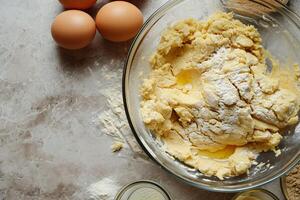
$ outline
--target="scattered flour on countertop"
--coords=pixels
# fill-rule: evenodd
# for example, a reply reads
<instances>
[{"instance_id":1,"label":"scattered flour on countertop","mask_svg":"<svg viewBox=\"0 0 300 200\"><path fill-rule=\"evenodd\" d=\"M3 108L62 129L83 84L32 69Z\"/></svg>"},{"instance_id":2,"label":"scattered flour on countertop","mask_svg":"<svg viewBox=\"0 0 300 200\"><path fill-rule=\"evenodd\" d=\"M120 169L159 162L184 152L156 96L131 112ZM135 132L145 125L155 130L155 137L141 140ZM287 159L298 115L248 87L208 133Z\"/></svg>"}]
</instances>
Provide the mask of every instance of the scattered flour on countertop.
<instances>
[{"instance_id":1,"label":"scattered flour on countertop","mask_svg":"<svg viewBox=\"0 0 300 200\"><path fill-rule=\"evenodd\" d=\"M96 117L93 121L100 126L101 132L112 137L116 142L126 143L134 153L144 154L134 137L128 124L124 109L123 103L121 83L122 81L122 73L123 73L122 69L115 70L111 70L108 66L102 66L101 70L101 74L105 80L109 83L109 86L103 89L102 84L104 83L99 82L100 87L100 93L106 97L106 105L107 109L98 113ZM92 75L94 73L90 70ZM97 77L94 78L97 80Z\"/></svg>"},{"instance_id":2,"label":"scattered flour on countertop","mask_svg":"<svg viewBox=\"0 0 300 200\"><path fill-rule=\"evenodd\" d=\"M103 90L103 94L107 97L107 105L109 109L108 109L103 112L99 114L98 118L103 126L102 130L103 130L104 133L109 135L113 137L117 140L124 141L124 135L126 132L130 132L129 127L127 123L125 114L123 108L123 104L122 99L121 92L119 91L115 88L111 88Z\"/></svg>"},{"instance_id":3,"label":"scattered flour on countertop","mask_svg":"<svg viewBox=\"0 0 300 200\"><path fill-rule=\"evenodd\" d=\"M108 109L103 112L99 114L98 118L100 122L101 126L102 132L113 137L116 141L122 142L126 142L133 152L138 153L143 153L143 152L137 143L131 131L127 121L123 105L123 102L121 92L121 88L118 89L114 88L108 88L110 89L103 90L103 94L107 97L107 103Z\"/></svg>"},{"instance_id":4,"label":"scattered flour on countertop","mask_svg":"<svg viewBox=\"0 0 300 200\"><path fill-rule=\"evenodd\" d=\"M92 184L87 188L87 196L86 196L88 200L113 200L120 187L116 182L109 178L104 178L100 181Z\"/></svg>"}]
</instances>

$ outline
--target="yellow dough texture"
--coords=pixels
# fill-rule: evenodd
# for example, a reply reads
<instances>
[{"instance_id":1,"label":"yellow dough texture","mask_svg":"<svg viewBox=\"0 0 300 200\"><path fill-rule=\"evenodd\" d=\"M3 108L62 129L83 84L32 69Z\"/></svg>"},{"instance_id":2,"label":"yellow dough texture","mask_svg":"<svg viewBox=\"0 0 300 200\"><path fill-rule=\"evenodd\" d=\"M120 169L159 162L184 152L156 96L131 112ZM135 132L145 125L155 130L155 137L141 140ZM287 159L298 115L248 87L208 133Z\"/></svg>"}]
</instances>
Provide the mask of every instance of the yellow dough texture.
<instances>
[{"instance_id":1,"label":"yellow dough texture","mask_svg":"<svg viewBox=\"0 0 300 200\"><path fill-rule=\"evenodd\" d=\"M260 152L274 150L277 156L281 153L276 148L282 139L282 130L288 126L298 124L299 100L299 92L298 88L299 70L298 66L279 67L278 62L271 58L273 65L272 70L268 69L265 61L268 56L262 45L262 39L254 26L244 24L240 21L233 18L232 13L217 12L205 21L190 19L180 21L168 28L162 35L156 50L150 59L151 71L148 77L144 80L140 90L141 100L141 112L143 120L147 127L163 142L165 151L184 163L198 170L208 176L215 176L222 179L247 173L250 167L256 163L256 159Z\"/></svg>"}]
</instances>

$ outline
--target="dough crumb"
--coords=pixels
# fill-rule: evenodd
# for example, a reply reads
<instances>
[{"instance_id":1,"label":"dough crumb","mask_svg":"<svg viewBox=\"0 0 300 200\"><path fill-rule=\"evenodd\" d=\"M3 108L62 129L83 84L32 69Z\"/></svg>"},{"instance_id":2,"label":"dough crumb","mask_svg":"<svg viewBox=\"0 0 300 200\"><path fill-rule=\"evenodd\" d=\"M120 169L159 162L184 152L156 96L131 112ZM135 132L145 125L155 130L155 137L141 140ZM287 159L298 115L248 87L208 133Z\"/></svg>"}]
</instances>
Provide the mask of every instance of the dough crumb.
<instances>
[{"instance_id":1,"label":"dough crumb","mask_svg":"<svg viewBox=\"0 0 300 200\"><path fill-rule=\"evenodd\" d=\"M119 141L114 141L112 145L111 144L111 148L112 152L117 152L121 150L123 147L124 145L125 144Z\"/></svg>"},{"instance_id":2,"label":"dough crumb","mask_svg":"<svg viewBox=\"0 0 300 200\"><path fill-rule=\"evenodd\" d=\"M275 157L277 157L281 155L281 150L279 149L275 150L274 149Z\"/></svg>"}]
</instances>

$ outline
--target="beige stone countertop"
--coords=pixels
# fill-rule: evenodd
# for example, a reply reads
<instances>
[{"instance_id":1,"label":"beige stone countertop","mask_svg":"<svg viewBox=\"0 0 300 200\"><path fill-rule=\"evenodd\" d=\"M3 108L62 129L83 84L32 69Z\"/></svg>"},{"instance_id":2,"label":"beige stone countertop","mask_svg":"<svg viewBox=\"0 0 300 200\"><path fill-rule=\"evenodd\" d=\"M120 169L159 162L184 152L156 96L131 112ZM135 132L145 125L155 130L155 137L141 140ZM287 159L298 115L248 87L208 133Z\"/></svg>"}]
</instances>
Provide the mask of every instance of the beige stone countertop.
<instances>
[{"instance_id":1,"label":"beige stone countertop","mask_svg":"<svg viewBox=\"0 0 300 200\"><path fill-rule=\"evenodd\" d=\"M1 0L0 11L0 181L0 200L50 200L85 199L84 192L92 184L102 180L102 184L111 183L112 187L105 189L112 193L124 185L137 180L146 179L156 181L166 188L168 192L172 194L174 200L230 200L233 194L214 193L195 188L184 183L168 173L146 156L137 145L126 122L122 122L125 115L112 112L112 105L110 100L116 98L121 100L121 76L124 62L131 42L119 43L113 43L106 41L97 33L96 38L90 46L82 50L69 51L58 48L52 40L50 32L50 26L55 16L63 10L57 0ZM119 152L113 154L110 148L113 141L105 124L101 123L100 117L107 119L113 117L119 131L126 135L131 147L127 145ZM136 0L132 2L141 9L146 19L150 14L167 0ZM283 199L278 180L263 187L270 190ZM94 16L96 12L106 1L98 0L96 6L88 11ZM110 200L113 198L104 195L99 199ZM299 8L300 2L292 5ZM114 111L123 112L114 107ZM118 106L123 109L120 101Z\"/></svg>"}]
</instances>

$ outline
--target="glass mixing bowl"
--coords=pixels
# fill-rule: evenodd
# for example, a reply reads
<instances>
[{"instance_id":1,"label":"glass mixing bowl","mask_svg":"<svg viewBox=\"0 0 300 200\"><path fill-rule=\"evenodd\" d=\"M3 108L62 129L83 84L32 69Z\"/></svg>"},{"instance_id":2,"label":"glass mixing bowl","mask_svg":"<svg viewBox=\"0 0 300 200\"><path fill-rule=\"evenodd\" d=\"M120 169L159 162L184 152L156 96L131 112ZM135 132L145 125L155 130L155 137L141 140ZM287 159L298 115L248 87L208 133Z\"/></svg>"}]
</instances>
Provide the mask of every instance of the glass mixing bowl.
<instances>
[{"instance_id":1,"label":"glass mixing bowl","mask_svg":"<svg viewBox=\"0 0 300 200\"><path fill-rule=\"evenodd\" d=\"M279 157L275 157L273 152L261 153L256 161L268 164L260 168L254 166L249 170L249 174L225 179L221 181L214 177L209 177L202 174L198 171L176 160L162 150L162 146L145 126L142 120L140 110L140 100L139 91L142 81L148 74L150 70L150 66L148 62L150 56L154 51L160 39L161 33L170 25L178 20L192 17L203 20L216 11L234 11L235 17L248 24L253 24L259 31L263 39L263 46L283 64L285 63L290 64L294 62L300 63L299 43L300 35L299 27L300 23L299 17L282 4L271 0L256 0L263 9L257 9L252 3L250 6L239 4L237 0L233 0L237 3L228 3L227 1L211 0L171 0L160 8L147 20L135 39L131 47L125 66L123 80L123 97L126 114L132 130L137 140L146 153L165 169L179 178L192 185L200 188L212 191L229 192L240 191L256 187L267 183L281 176L294 166L300 159L300 126L294 127L286 132L280 146L282 153Z\"/></svg>"}]
</instances>

